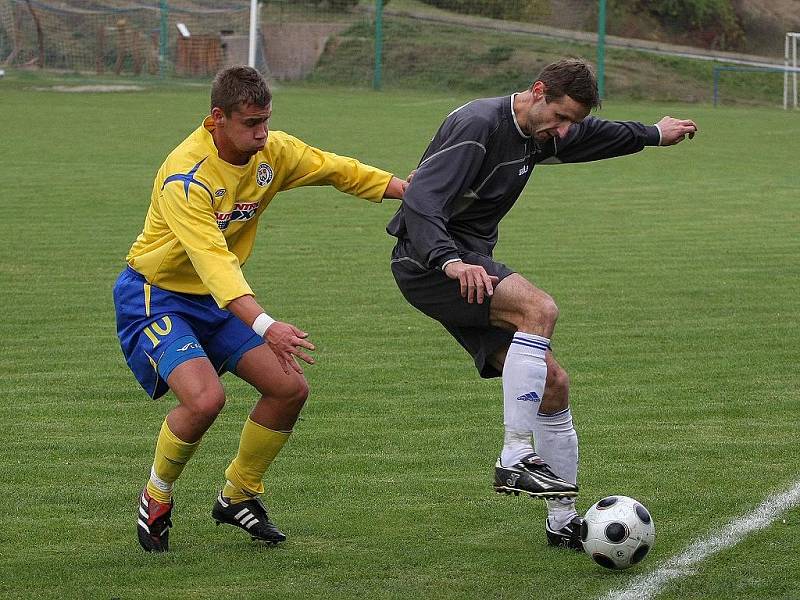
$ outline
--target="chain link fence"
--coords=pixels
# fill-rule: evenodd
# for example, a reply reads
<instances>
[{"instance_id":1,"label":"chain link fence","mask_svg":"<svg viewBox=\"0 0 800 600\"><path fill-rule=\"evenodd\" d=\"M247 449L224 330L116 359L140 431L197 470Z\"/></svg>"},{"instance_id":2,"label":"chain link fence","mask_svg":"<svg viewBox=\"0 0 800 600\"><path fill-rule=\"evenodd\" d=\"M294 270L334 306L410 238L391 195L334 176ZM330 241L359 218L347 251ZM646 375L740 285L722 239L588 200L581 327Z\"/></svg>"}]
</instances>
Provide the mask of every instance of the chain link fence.
<instances>
[{"instance_id":1,"label":"chain link fence","mask_svg":"<svg viewBox=\"0 0 800 600\"><path fill-rule=\"evenodd\" d=\"M126 75L203 75L215 72L227 62L241 62L242 47L247 61L247 36L249 24L249 6L244 2L201 0L174 2L116 2L112 0L101 2L84 1L60 2L45 0L0 0L0 61L8 67L53 69L67 72Z\"/></svg>"},{"instance_id":2,"label":"chain link fence","mask_svg":"<svg viewBox=\"0 0 800 600\"><path fill-rule=\"evenodd\" d=\"M488 95L498 95L526 88L544 65L565 56L596 60L597 0L261 0L258 5L258 29L255 66L272 80L309 82L322 85L473 92ZM109 77L209 78L224 66L248 63L250 0L0 0L0 66L21 69L44 69ZM712 101L712 63L617 48L606 55L606 96L665 101ZM780 80L773 74L733 72L720 82L722 96L732 100L764 104L780 96Z\"/></svg>"}]
</instances>

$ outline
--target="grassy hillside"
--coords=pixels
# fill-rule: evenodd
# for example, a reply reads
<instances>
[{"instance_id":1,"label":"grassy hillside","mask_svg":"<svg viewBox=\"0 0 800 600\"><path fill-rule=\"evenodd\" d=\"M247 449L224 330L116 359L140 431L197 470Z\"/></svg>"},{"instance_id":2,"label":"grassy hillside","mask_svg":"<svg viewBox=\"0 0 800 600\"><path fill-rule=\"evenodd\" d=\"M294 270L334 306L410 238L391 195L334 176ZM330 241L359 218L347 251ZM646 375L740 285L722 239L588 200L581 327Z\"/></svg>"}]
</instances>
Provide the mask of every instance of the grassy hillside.
<instances>
[{"instance_id":1,"label":"grassy hillside","mask_svg":"<svg viewBox=\"0 0 800 600\"><path fill-rule=\"evenodd\" d=\"M527 87L540 68L552 60L565 56L579 56L594 61L597 53L594 46L547 39L530 35L427 22L404 17L386 17L384 24L385 41L383 65L383 82L389 88L471 91L483 94L501 94ZM609 49L607 55L607 97L617 99L692 102L712 102L712 62L659 56L627 50ZM364 19L330 40L311 80L316 83L362 86L371 84L374 67L373 25ZM724 103L734 104L778 106L782 101L782 75L778 73L724 73L721 82L720 95Z\"/></svg>"},{"instance_id":2,"label":"grassy hillside","mask_svg":"<svg viewBox=\"0 0 800 600\"><path fill-rule=\"evenodd\" d=\"M797 31L800 26L800 3L793 0L607 0L607 31L612 35L706 48L744 52L768 56L783 56L783 39L785 31ZM599 0L390 0L393 8L445 7L469 14L523 21L569 30L596 31Z\"/></svg>"}]
</instances>

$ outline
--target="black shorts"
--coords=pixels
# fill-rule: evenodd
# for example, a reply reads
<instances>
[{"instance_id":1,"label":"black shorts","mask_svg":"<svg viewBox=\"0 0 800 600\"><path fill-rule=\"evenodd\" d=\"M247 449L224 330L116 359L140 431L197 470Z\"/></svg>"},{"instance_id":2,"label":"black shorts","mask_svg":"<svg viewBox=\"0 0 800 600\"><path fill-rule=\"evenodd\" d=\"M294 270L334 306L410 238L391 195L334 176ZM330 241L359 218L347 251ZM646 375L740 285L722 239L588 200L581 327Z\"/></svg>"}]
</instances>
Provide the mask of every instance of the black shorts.
<instances>
[{"instance_id":1,"label":"black shorts","mask_svg":"<svg viewBox=\"0 0 800 600\"><path fill-rule=\"evenodd\" d=\"M429 269L413 258L400 256L396 252L391 265L394 277L402 294L411 305L430 317L440 322L473 358L480 376L484 378L498 377L503 374L487 361L497 351L509 346L514 333L490 325L489 312L491 297L485 298L482 304L468 302L461 294L459 281L448 277L440 269ZM489 275L497 276L501 280L515 272L505 265L495 261L491 257L471 252L463 252L459 254L464 263L481 265Z\"/></svg>"}]
</instances>

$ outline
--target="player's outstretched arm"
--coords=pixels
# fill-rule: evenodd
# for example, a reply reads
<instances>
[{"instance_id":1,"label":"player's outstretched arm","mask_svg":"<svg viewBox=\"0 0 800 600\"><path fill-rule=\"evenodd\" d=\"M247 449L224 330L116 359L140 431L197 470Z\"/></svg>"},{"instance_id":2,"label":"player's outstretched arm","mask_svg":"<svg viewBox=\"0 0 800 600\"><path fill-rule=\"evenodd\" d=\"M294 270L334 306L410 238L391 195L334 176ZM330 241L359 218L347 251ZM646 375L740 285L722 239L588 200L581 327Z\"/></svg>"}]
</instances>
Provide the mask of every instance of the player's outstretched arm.
<instances>
[{"instance_id":1,"label":"player's outstretched arm","mask_svg":"<svg viewBox=\"0 0 800 600\"><path fill-rule=\"evenodd\" d=\"M315 346L307 339L308 334L288 322L273 321L261 335L275 355L281 367L287 375L291 369L302 375L303 370L295 360L295 356L308 364L314 364L315 360L302 349L315 350ZM248 325L256 329L255 322L261 315L270 320L263 309L252 296L247 295L236 298L228 304L227 309Z\"/></svg>"},{"instance_id":2,"label":"player's outstretched arm","mask_svg":"<svg viewBox=\"0 0 800 600\"><path fill-rule=\"evenodd\" d=\"M697 126L692 120L684 119L677 119L669 116L665 116L656 124L661 132L661 146L674 145L684 140L688 136L691 140L698 130Z\"/></svg>"},{"instance_id":3,"label":"player's outstretched arm","mask_svg":"<svg viewBox=\"0 0 800 600\"><path fill-rule=\"evenodd\" d=\"M408 182L393 176L388 185L384 193L383 198L389 198L402 199L406 188L408 186Z\"/></svg>"}]
</instances>

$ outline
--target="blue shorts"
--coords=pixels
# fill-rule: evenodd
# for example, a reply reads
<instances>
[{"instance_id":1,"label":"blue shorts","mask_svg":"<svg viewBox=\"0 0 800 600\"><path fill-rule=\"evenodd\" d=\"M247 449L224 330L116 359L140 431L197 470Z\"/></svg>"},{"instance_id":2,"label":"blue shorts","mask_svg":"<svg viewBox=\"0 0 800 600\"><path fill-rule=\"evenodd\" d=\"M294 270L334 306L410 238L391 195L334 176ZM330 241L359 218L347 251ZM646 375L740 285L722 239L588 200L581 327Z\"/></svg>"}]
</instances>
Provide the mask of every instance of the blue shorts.
<instances>
[{"instance_id":1,"label":"blue shorts","mask_svg":"<svg viewBox=\"0 0 800 600\"><path fill-rule=\"evenodd\" d=\"M128 365L143 388L154 400L168 391L167 378L177 366L192 358L207 357L220 375L228 370L234 373L237 364L245 352L264 343L262 338L230 312L219 308L212 296L188 294L168 291L148 284L143 276L128 266L117 279L113 292L116 311L117 331L123 353Z\"/></svg>"}]
</instances>

